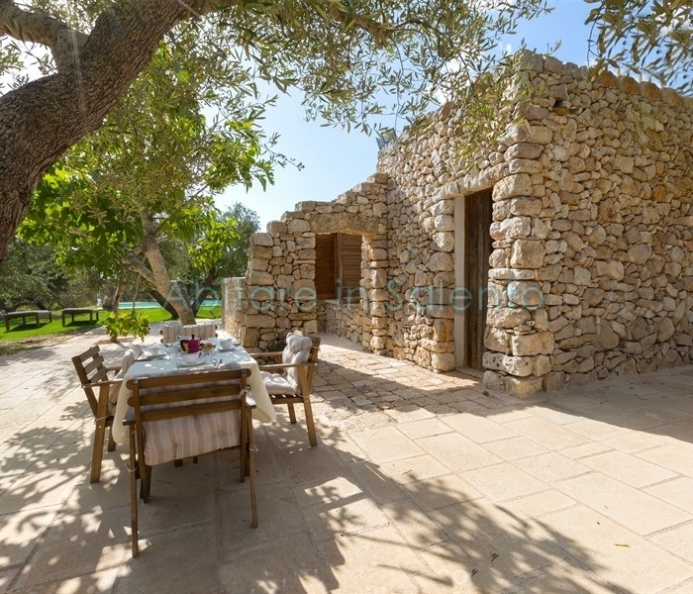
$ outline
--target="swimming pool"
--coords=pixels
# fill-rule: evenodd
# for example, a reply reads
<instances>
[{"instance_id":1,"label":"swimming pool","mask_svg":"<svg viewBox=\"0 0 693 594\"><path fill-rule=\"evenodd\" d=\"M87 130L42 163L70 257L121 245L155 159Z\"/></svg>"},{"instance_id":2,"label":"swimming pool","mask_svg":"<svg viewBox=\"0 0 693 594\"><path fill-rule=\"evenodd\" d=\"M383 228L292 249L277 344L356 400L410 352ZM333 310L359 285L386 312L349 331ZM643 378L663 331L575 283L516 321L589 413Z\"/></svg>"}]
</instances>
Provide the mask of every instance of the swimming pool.
<instances>
[{"instance_id":1,"label":"swimming pool","mask_svg":"<svg viewBox=\"0 0 693 594\"><path fill-rule=\"evenodd\" d=\"M159 303L154 301L150 301L144 302L139 301L134 304L135 309L151 309L160 307ZM202 303L202 307L221 307L223 301L219 300L204 300ZM134 306L132 302L120 302L119 307L121 310L130 309Z\"/></svg>"}]
</instances>

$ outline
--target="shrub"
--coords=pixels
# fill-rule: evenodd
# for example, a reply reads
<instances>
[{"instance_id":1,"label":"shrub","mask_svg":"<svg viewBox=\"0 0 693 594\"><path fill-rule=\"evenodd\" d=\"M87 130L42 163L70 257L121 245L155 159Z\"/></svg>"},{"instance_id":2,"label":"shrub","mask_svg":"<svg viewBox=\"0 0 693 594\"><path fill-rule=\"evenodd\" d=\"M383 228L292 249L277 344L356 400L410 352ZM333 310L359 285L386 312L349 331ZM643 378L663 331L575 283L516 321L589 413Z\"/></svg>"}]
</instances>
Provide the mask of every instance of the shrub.
<instances>
[{"instance_id":1,"label":"shrub","mask_svg":"<svg viewBox=\"0 0 693 594\"><path fill-rule=\"evenodd\" d=\"M119 336L126 336L131 335L143 340L149 332L150 322L144 315L139 314L134 310L130 310L126 313L120 312L106 312L104 320L104 325L111 341L116 342Z\"/></svg>"}]
</instances>

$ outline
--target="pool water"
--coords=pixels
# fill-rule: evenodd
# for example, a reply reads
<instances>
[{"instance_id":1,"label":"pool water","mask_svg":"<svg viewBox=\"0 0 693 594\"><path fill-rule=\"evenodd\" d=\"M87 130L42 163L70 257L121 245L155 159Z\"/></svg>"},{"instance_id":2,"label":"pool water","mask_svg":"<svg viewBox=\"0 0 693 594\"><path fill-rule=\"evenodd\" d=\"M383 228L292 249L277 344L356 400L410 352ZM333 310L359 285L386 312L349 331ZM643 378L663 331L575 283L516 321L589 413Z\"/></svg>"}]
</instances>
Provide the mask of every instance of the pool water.
<instances>
[{"instance_id":1,"label":"pool water","mask_svg":"<svg viewBox=\"0 0 693 594\"><path fill-rule=\"evenodd\" d=\"M134 304L135 309L146 309L159 308L160 306L158 302L149 302L151 301L143 302L139 301ZM223 304L221 300L206 300L202 302L202 307L219 307ZM121 310L130 309L134 306L132 302L120 302L119 307Z\"/></svg>"}]
</instances>

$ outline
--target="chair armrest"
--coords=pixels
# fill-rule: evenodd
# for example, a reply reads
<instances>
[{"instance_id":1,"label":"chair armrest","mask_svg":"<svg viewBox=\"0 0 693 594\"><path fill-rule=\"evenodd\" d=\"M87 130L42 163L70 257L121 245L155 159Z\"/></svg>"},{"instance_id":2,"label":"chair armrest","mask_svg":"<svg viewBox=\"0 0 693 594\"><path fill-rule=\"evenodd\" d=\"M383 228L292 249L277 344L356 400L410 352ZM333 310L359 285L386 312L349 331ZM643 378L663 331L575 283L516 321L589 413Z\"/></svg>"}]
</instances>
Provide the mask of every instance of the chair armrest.
<instances>
[{"instance_id":1,"label":"chair armrest","mask_svg":"<svg viewBox=\"0 0 693 594\"><path fill-rule=\"evenodd\" d=\"M112 371L116 373L117 374L121 369L121 364L114 366L105 366L107 372L111 372Z\"/></svg>"},{"instance_id":2,"label":"chair armrest","mask_svg":"<svg viewBox=\"0 0 693 594\"><path fill-rule=\"evenodd\" d=\"M259 368L260 371L280 371L291 368L298 367L303 367L314 366L316 362L308 362L288 364L281 363L281 364L260 365Z\"/></svg>"},{"instance_id":3,"label":"chair armrest","mask_svg":"<svg viewBox=\"0 0 693 594\"><path fill-rule=\"evenodd\" d=\"M108 380L103 381L84 384L81 386L83 389L90 388L105 386L113 385L122 383L123 379L119 378L120 379Z\"/></svg>"}]
</instances>

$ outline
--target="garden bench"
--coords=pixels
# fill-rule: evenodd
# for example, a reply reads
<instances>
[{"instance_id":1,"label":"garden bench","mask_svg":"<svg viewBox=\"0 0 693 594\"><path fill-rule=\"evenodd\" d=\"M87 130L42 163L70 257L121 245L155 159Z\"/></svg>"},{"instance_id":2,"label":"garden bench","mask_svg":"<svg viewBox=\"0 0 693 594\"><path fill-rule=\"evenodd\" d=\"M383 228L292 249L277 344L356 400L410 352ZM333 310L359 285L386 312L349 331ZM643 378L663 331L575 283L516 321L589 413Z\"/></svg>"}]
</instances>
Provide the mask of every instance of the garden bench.
<instances>
[{"instance_id":1,"label":"garden bench","mask_svg":"<svg viewBox=\"0 0 693 594\"><path fill-rule=\"evenodd\" d=\"M52 322L52 312L48 310L24 310L20 311L16 311L5 313L5 323L6 331L10 331L10 320L22 318L22 324L27 324L27 318L33 318L35 325L40 325L40 316L47 316L49 322Z\"/></svg>"},{"instance_id":2,"label":"garden bench","mask_svg":"<svg viewBox=\"0 0 693 594\"><path fill-rule=\"evenodd\" d=\"M82 315L89 315L89 322L91 323L95 321L98 322L99 320L99 310L95 308L66 308L62 310L62 326L66 326L66 317L69 315L71 318L71 323L75 322L75 316Z\"/></svg>"}]
</instances>

